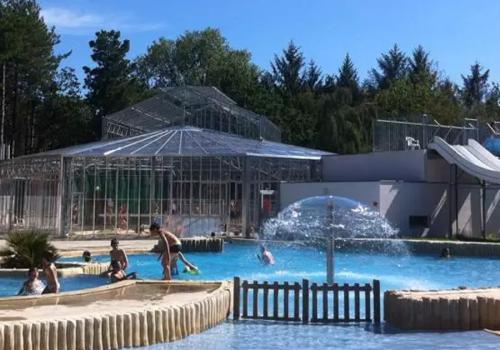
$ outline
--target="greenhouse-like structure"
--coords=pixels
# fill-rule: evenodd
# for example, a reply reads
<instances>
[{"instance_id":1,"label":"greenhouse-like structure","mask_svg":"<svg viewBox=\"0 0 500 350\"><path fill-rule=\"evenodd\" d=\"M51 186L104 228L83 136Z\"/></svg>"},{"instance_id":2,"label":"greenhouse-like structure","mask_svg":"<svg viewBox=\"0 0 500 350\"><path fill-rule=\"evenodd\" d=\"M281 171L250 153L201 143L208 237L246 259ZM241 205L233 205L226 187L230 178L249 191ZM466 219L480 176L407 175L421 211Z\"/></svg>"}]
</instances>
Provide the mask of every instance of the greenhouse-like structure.
<instances>
[{"instance_id":1,"label":"greenhouse-like structure","mask_svg":"<svg viewBox=\"0 0 500 350\"><path fill-rule=\"evenodd\" d=\"M266 217L275 215L279 207L279 183L284 182L301 182L318 181L321 177L321 157L327 153L266 140L262 137L252 138L215 130L185 125L177 125L162 129L119 138L108 138L101 141L7 160L0 163L0 230L5 231L20 229L43 229L58 235L106 233L139 233L148 228L151 222L157 222L181 235L226 231L246 233L259 226Z\"/></svg>"}]
</instances>

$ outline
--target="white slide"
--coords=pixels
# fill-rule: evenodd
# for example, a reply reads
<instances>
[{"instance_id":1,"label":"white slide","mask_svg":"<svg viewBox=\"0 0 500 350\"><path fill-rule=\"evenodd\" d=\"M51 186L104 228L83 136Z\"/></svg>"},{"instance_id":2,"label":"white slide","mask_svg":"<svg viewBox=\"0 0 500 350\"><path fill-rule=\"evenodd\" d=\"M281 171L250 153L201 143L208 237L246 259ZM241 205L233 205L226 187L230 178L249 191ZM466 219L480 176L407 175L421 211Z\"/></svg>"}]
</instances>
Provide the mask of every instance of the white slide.
<instances>
[{"instance_id":1,"label":"white slide","mask_svg":"<svg viewBox=\"0 0 500 350\"><path fill-rule=\"evenodd\" d=\"M434 137L434 141L428 145L429 149L432 149L439 153L448 163L455 164L464 171L473 176L481 180L491 183L500 184L500 160L497 158L476 141L472 139L468 139L468 145L464 146L460 145L451 145L439 137Z\"/></svg>"}]
</instances>

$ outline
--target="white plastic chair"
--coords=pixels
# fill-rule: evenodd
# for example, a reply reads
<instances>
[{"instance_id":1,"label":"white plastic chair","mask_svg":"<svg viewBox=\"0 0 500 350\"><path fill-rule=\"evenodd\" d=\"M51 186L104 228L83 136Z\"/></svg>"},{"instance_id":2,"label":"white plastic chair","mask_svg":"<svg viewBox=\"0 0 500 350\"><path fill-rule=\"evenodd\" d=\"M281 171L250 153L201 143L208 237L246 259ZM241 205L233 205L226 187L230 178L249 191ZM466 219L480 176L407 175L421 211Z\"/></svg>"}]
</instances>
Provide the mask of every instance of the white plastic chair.
<instances>
[{"instance_id":1,"label":"white plastic chair","mask_svg":"<svg viewBox=\"0 0 500 350\"><path fill-rule=\"evenodd\" d=\"M407 148L411 150L415 150L420 149L420 145L419 141L415 139L412 137L407 136L405 139L407 144Z\"/></svg>"}]
</instances>

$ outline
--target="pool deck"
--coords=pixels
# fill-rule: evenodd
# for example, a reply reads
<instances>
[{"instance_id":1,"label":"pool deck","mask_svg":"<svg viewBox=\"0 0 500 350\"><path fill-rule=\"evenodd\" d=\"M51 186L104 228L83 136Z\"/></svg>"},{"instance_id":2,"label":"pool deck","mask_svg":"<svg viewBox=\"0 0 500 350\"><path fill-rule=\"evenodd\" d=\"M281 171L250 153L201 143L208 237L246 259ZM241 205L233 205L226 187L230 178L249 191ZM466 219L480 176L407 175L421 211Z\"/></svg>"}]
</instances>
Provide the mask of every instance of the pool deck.
<instances>
[{"instance_id":1,"label":"pool deck","mask_svg":"<svg viewBox=\"0 0 500 350\"><path fill-rule=\"evenodd\" d=\"M232 301L231 292L231 284L227 282L161 281L124 281L116 284L79 291L58 294L29 297L9 297L0 299L0 350L19 350L23 349L38 350L88 350L97 349L106 350L144 346L176 340L201 332L222 322L229 315Z\"/></svg>"}]
</instances>

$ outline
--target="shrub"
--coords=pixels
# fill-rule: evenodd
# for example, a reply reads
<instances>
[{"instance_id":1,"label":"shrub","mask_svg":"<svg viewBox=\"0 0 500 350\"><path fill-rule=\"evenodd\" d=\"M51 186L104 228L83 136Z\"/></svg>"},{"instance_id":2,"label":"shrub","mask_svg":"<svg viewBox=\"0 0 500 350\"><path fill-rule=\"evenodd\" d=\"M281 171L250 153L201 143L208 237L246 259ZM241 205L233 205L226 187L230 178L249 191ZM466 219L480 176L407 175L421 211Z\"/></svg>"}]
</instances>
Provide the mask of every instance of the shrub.
<instances>
[{"instance_id":1,"label":"shrub","mask_svg":"<svg viewBox=\"0 0 500 350\"><path fill-rule=\"evenodd\" d=\"M55 260L60 257L57 253L57 249L50 243L49 234L33 231L28 232L14 232L9 234L6 239L7 248L0 251L0 255L4 257L2 266L8 268L21 268L40 267L41 265L42 258L45 252L51 253Z\"/></svg>"}]
</instances>

